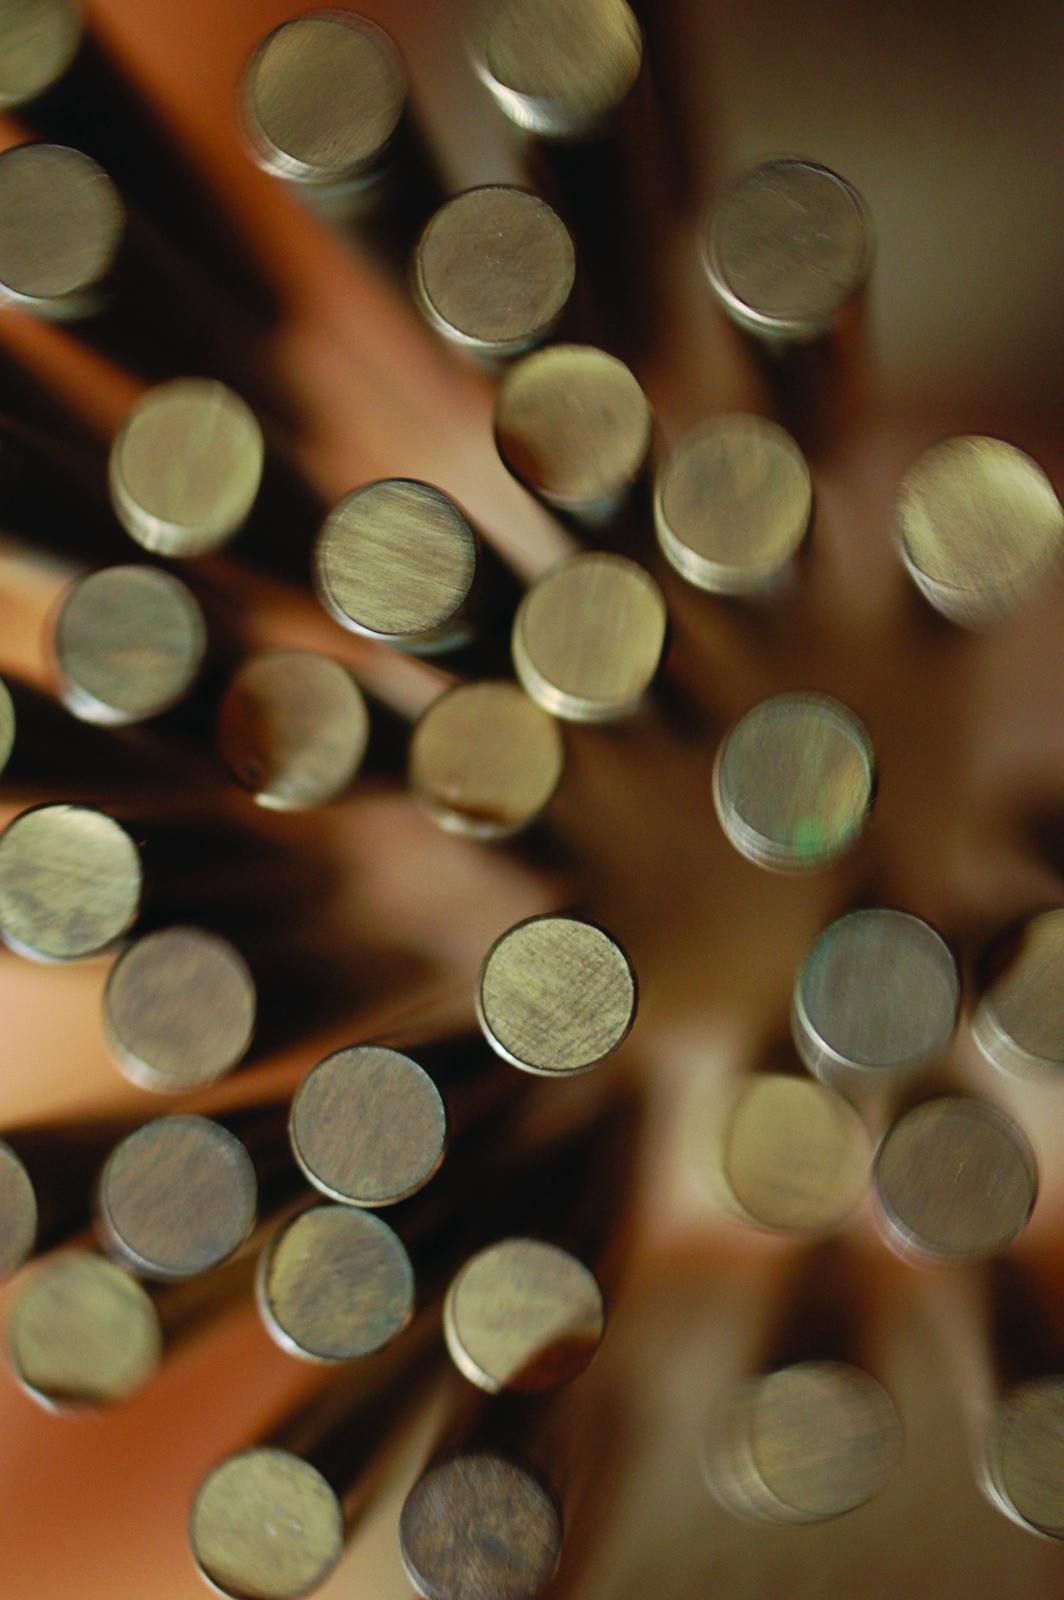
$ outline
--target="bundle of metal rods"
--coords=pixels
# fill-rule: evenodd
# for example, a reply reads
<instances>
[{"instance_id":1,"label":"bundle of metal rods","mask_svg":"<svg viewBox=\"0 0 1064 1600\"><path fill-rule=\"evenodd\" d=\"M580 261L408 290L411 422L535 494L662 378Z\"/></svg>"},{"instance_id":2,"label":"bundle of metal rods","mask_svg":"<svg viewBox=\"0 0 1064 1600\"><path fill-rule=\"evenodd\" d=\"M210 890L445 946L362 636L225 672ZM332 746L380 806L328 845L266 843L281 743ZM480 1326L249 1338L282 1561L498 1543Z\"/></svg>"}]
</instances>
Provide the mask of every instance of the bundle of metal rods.
<instances>
[{"instance_id":1,"label":"bundle of metal rods","mask_svg":"<svg viewBox=\"0 0 1064 1600\"><path fill-rule=\"evenodd\" d=\"M681 111L675 21L623 0L489 0L472 16L241 9L217 61L170 64L227 86L227 122L206 104L213 183L120 55L138 28L125 0L83 16L69 0L0 0L0 607L0 978L9 1014L0 1100L0 1254L6 1346L0 1410L10 1442L0 1541L11 1599L217 1591L236 1600L417 1593L431 1600L775 1593L793 1566L821 1593L911 1594L914 1564L955 1589L969 1562L1058 1582L1064 1526L1064 1335L1051 1250L1064 1056L1064 864L1042 817L1025 817L1034 861L976 893L962 811L980 796L963 735L993 644L1057 622L1064 513L1048 472L1012 438L973 424L906 437L879 498L857 490L880 413L868 327L877 206L815 150L767 153L704 185ZM943 1478L972 1548L925 1548ZM442 107L418 64L443 39L456 56ZM447 138L469 111L490 134L463 162ZM60 1483L74 1521L46 1541Z\"/></svg>"}]
</instances>

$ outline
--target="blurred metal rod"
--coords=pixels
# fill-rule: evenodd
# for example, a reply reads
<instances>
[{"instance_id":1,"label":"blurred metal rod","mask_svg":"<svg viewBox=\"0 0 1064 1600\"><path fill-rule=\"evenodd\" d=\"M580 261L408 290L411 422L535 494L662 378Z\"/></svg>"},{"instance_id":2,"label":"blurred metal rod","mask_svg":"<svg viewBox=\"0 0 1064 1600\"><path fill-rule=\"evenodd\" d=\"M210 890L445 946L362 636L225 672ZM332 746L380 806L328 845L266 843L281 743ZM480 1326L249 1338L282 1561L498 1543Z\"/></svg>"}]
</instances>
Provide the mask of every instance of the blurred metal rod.
<instances>
[{"instance_id":1,"label":"blurred metal rod","mask_svg":"<svg viewBox=\"0 0 1064 1600\"><path fill-rule=\"evenodd\" d=\"M574 246L562 221L547 203L525 189L497 184L468 190L445 203L426 225L416 248L412 276L415 299L430 325L457 346L486 362L497 363L542 343L559 328L577 278Z\"/></svg>"},{"instance_id":2,"label":"blurred metal rod","mask_svg":"<svg viewBox=\"0 0 1064 1600\"><path fill-rule=\"evenodd\" d=\"M954 956L937 932L919 918L895 909L872 908L852 912L830 924L813 942L796 977L792 1003L792 1032L796 1048L809 1070L826 1083L845 1091L882 1091L943 1056L957 1028L962 985Z\"/></svg>"},{"instance_id":3,"label":"blurred metal rod","mask_svg":"<svg viewBox=\"0 0 1064 1600\"><path fill-rule=\"evenodd\" d=\"M983 958L982 990L972 1023L973 1037L986 1058L1001 1070L1046 1081L1054 1080L1064 1064L1064 910L1052 909L1033 916L1018 929L1007 930Z\"/></svg>"},{"instance_id":4,"label":"blurred metal rod","mask_svg":"<svg viewBox=\"0 0 1064 1600\"><path fill-rule=\"evenodd\" d=\"M142 905L143 871L139 850L132 836L114 819L89 807L51 803L20 812L0 834L0 937L8 947L33 960L63 962L99 955L113 949L135 921Z\"/></svg>"},{"instance_id":5,"label":"blurred metal rod","mask_svg":"<svg viewBox=\"0 0 1064 1600\"><path fill-rule=\"evenodd\" d=\"M377 23L352 11L320 10L282 23L262 40L247 63L241 85L243 128L251 156L262 169L287 187L308 209L343 236L349 233L395 275L405 274L416 236L443 199L440 179L409 104L406 66L392 37Z\"/></svg>"}]
</instances>

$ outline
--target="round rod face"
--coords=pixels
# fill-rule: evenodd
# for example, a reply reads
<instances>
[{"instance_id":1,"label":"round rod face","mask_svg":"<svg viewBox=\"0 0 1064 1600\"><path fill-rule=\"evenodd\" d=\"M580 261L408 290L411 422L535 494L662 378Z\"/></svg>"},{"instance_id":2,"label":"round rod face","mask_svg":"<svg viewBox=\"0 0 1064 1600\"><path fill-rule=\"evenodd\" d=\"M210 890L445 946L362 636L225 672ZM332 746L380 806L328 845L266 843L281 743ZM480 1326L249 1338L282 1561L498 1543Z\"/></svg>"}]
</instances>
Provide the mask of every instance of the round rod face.
<instances>
[{"instance_id":1,"label":"round rod face","mask_svg":"<svg viewBox=\"0 0 1064 1600\"><path fill-rule=\"evenodd\" d=\"M552 1495L540 1481L515 1463L493 1453L464 1454L429 1469L418 1481L406 1499L400 1518L400 1552L410 1580L426 1600L534 1600L554 1573L561 1555L562 1523Z\"/></svg>"},{"instance_id":2,"label":"round rod face","mask_svg":"<svg viewBox=\"0 0 1064 1600\"><path fill-rule=\"evenodd\" d=\"M1052 1539L1064 1539L1064 1380L1059 1375L1032 1380L1019 1385L999 1401L990 1422L983 1459L984 1485L997 1506L1019 1524Z\"/></svg>"},{"instance_id":3,"label":"round rod face","mask_svg":"<svg viewBox=\"0 0 1064 1600\"><path fill-rule=\"evenodd\" d=\"M512 642L513 665L523 687L544 709L565 720L589 723L613 721L636 711L658 668L666 637L667 611L660 589L647 571L625 557L598 552L578 555L545 573L526 594L516 614Z\"/></svg>"},{"instance_id":4,"label":"round rod face","mask_svg":"<svg viewBox=\"0 0 1064 1600\"><path fill-rule=\"evenodd\" d=\"M458 616L469 597L477 571L477 540L472 528L457 506L440 490L415 480L385 479L352 492L332 510L323 525L315 548L314 573L318 596L327 611L346 629L407 649L443 649L468 642L469 630Z\"/></svg>"},{"instance_id":5,"label":"round rod face","mask_svg":"<svg viewBox=\"0 0 1064 1600\"><path fill-rule=\"evenodd\" d=\"M840 176L817 164L799 159L776 159L742 174L721 196L713 213L706 244L706 266L711 289L729 317L741 328L770 342L806 343L830 332L869 276L873 254L871 226L863 200Z\"/></svg>"},{"instance_id":6,"label":"round rod face","mask_svg":"<svg viewBox=\"0 0 1064 1600\"><path fill-rule=\"evenodd\" d=\"M1057 1072L1064 1067L1064 909L1047 911L1028 920L1011 951L1011 960L982 997L973 1021L973 1035L985 1055L996 1067L1019 1073Z\"/></svg>"},{"instance_id":7,"label":"round rod face","mask_svg":"<svg viewBox=\"0 0 1064 1600\"><path fill-rule=\"evenodd\" d=\"M106 282L119 251L126 223L123 205L108 176L88 156L64 146L28 142L11 148L0 155L0 300L49 321L77 320L91 315L102 306Z\"/></svg>"},{"instance_id":8,"label":"round rod face","mask_svg":"<svg viewBox=\"0 0 1064 1600\"><path fill-rule=\"evenodd\" d=\"M50 1409L117 1403L129 1398L146 1384L156 1371L162 1355L162 1334L154 1304L134 1277L123 1268L88 1251L69 1251L52 1257L32 1275L12 1303L8 1331L9 1354L16 1376L32 1397Z\"/></svg>"},{"instance_id":9,"label":"round rod face","mask_svg":"<svg viewBox=\"0 0 1064 1600\"><path fill-rule=\"evenodd\" d=\"M580 139L596 134L627 97L639 74L642 56L642 37L638 22L625 0L495 0L487 12L474 48L474 66L506 116L519 128L545 138Z\"/></svg>"},{"instance_id":10,"label":"round rod face","mask_svg":"<svg viewBox=\"0 0 1064 1600\"><path fill-rule=\"evenodd\" d=\"M435 1084L417 1063L397 1051L378 1046L355 1046L336 1052L318 1063L304 1078L292 1102L289 1128L293 1154L311 1184L334 1200L352 1205L374 1207L388 1205L412 1195L429 1181L443 1160L447 1129L445 1106Z\"/></svg>"},{"instance_id":11,"label":"round rod face","mask_svg":"<svg viewBox=\"0 0 1064 1600\"><path fill-rule=\"evenodd\" d=\"M221 1125L194 1114L155 1119L122 1140L109 1157L101 1174L98 1198L98 1224L106 1248L125 1265L142 1276L163 1281L191 1277L224 1262L248 1236L255 1221L257 1186L255 1169L242 1143Z\"/></svg>"},{"instance_id":12,"label":"round rod face","mask_svg":"<svg viewBox=\"0 0 1064 1600\"><path fill-rule=\"evenodd\" d=\"M190 1549L204 1579L230 1600L299 1600L317 1589L339 1561L344 1545L344 1515L336 1494L316 1468L298 1456L272 1447L257 1447L225 1458L203 1479L192 1506L189 1528Z\"/></svg>"},{"instance_id":13,"label":"round rod face","mask_svg":"<svg viewBox=\"0 0 1064 1600\"><path fill-rule=\"evenodd\" d=\"M813 693L779 695L755 705L728 734L719 750L714 770L713 797L719 821L731 844L755 864L774 871L803 871L826 865L852 847L865 826L876 792L874 758L868 734L855 716L839 702Z\"/></svg>"},{"instance_id":14,"label":"round rod face","mask_svg":"<svg viewBox=\"0 0 1064 1600\"><path fill-rule=\"evenodd\" d=\"M271 175L305 185L337 184L367 176L385 158L403 112L408 88L402 57L389 35L369 19L343 10L322 10L284 23L265 38L251 57L242 84L244 122L254 157Z\"/></svg>"},{"instance_id":15,"label":"round rod face","mask_svg":"<svg viewBox=\"0 0 1064 1600\"><path fill-rule=\"evenodd\" d=\"M555 327L569 299L575 279L575 258L572 242L562 221L545 201L525 190L508 186L490 186L465 191L440 207L426 227L416 249L413 280L416 297L426 318L442 333L484 357L506 357L541 343Z\"/></svg>"},{"instance_id":16,"label":"round rod face","mask_svg":"<svg viewBox=\"0 0 1064 1600\"><path fill-rule=\"evenodd\" d=\"M109 483L115 513L132 538L145 548L165 556L183 558L207 553L223 546L244 523L258 494L264 461L264 439L256 418L242 399L222 383L206 378L178 378L151 388L131 409L115 438L110 454Z\"/></svg>"},{"instance_id":17,"label":"round rod face","mask_svg":"<svg viewBox=\"0 0 1064 1600\"><path fill-rule=\"evenodd\" d=\"M934 1264L949 1265L981 1260L1012 1243L1026 1225L1036 1200L1038 1176L1034 1153L1021 1129L992 1104L954 1095L927 1102L904 1115L886 1134L876 1154L873 1176L886 1241L897 1254Z\"/></svg>"},{"instance_id":18,"label":"round rod face","mask_svg":"<svg viewBox=\"0 0 1064 1600\"><path fill-rule=\"evenodd\" d=\"M564 742L556 721L513 683L484 681L457 686L432 703L419 720L410 739L408 766L410 788L416 798L442 828L480 840L510 837L532 823L548 804L561 778L564 762Z\"/></svg>"},{"instance_id":19,"label":"round rod face","mask_svg":"<svg viewBox=\"0 0 1064 1600\"><path fill-rule=\"evenodd\" d=\"M257 1285L258 1305L267 1329L281 1347L306 1360L324 1362L348 1361L370 1354L391 1342L409 1322L414 1306L414 1276L408 1254L394 1231L374 1214L351 1206L323 1205L304 1212L277 1232L260 1257Z\"/></svg>"},{"instance_id":20,"label":"round rod face","mask_svg":"<svg viewBox=\"0 0 1064 1600\"><path fill-rule=\"evenodd\" d=\"M806 534L812 510L812 481L806 461L792 438L774 423L753 415L735 414L710 418L681 437L669 456L655 486L655 518L658 541L668 561L687 581L708 592L739 595L756 593L772 586L786 569Z\"/></svg>"},{"instance_id":21,"label":"round rod face","mask_svg":"<svg viewBox=\"0 0 1064 1600\"><path fill-rule=\"evenodd\" d=\"M616 1050L627 1036L635 1019L637 994L635 974L619 945L605 931L592 924L566 916L548 915L530 918L508 930L491 946L480 972L476 996L478 1020L489 1043L500 1056L525 1071L548 1076L564 1075L593 1068Z\"/></svg>"},{"instance_id":22,"label":"round rod face","mask_svg":"<svg viewBox=\"0 0 1064 1600\"><path fill-rule=\"evenodd\" d=\"M12 950L40 961L67 961L93 956L109 948L131 927L139 911L143 879L139 851L122 826L102 813L86 807L58 804L35 807L18 815L0 835L0 935Z\"/></svg>"},{"instance_id":23,"label":"round rod face","mask_svg":"<svg viewBox=\"0 0 1064 1600\"><path fill-rule=\"evenodd\" d=\"M595 1278L581 1262L560 1248L535 1239L513 1238L488 1247L469 1260L452 1281L444 1307L444 1331L449 1352L458 1369L470 1382L491 1394L505 1390L535 1394L554 1389L577 1378L593 1359L606 1327L602 1293Z\"/></svg>"},{"instance_id":24,"label":"round rod face","mask_svg":"<svg viewBox=\"0 0 1064 1600\"><path fill-rule=\"evenodd\" d=\"M103 1010L105 1033L114 1060L124 1074L141 1087L165 1093L179 1093L210 1082L235 1067L250 1046L255 1020L256 999L253 979L241 955L224 939L195 927L171 927L136 940L114 964L105 989Z\"/></svg>"},{"instance_id":25,"label":"round rod face","mask_svg":"<svg viewBox=\"0 0 1064 1600\"><path fill-rule=\"evenodd\" d=\"M192 593L179 579L154 567L129 565L109 568L77 580L68 591L56 620L53 647L64 702L73 714L88 722L113 725L136 723L160 714L182 698L196 679L206 650L207 632L202 610Z\"/></svg>"},{"instance_id":26,"label":"round rod face","mask_svg":"<svg viewBox=\"0 0 1064 1600\"><path fill-rule=\"evenodd\" d=\"M990 624L1023 602L1058 562L1064 540L1064 510L1048 478L1037 464L1017 448L996 438L962 436L942 441L922 453L903 474L896 498L896 524L902 559L912 579L931 605L953 622L977 628Z\"/></svg>"},{"instance_id":27,"label":"round rod face","mask_svg":"<svg viewBox=\"0 0 1064 1600\"><path fill-rule=\"evenodd\" d=\"M824 1521L850 1512L877 1496L900 1461L902 1438L900 1421L892 1400L876 1381L858 1369L837 1362L815 1361L787 1367L750 1382L740 1390L728 1419L724 1447L710 1461L711 1482L727 1505L743 1514L767 1522L800 1524Z\"/></svg>"},{"instance_id":28,"label":"round rod face","mask_svg":"<svg viewBox=\"0 0 1064 1600\"><path fill-rule=\"evenodd\" d=\"M72 62L82 39L83 20L79 9L68 0L4 0L0 7L0 111L10 111L31 101L58 82Z\"/></svg>"},{"instance_id":29,"label":"round rod face","mask_svg":"<svg viewBox=\"0 0 1064 1600\"><path fill-rule=\"evenodd\" d=\"M777 1074L759 1074L743 1085L737 1094L722 1138L721 1165L727 1192L746 1219L762 1227L789 1233L818 1233L840 1225L867 1191L872 1153L869 1134L860 1116L842 1097L826 1087L803 1078Z\"/></svg>"},{"instance_id":30,"label":"round rod face","mask_svg":"<svg viewBox=\"0 0 1064 1600\"><path fill-rule=\"evenodd\" d=\"M217 726L217 747L230 774L266 809L295 810L324 805L346 792L360 767L369 738L369 716L362 693L348 671L333 659L308 651L286 650L258 655L245 662L231 678L220 705Z\"/></svg>"},{"instance_id":31,"label":"round rod face","mask_svg":"<svg viewBox=\"0 0 1064 1600\"><path fill-rule=\"evenodd\" d=\"M22 1162L9 1145L0 1140L0 1281L14 1273L31 1254L36 1240L38 1221L38 1208L33 1184Z\"/></svg>"},{"instance_id":32,"label":"round rod face","mask_svg":"<svg viewBox=\"0 0 1064 1600\"><path fill-rule=\"evenodd\" d=\"M511 473L533 493L560 510L592 516L616 501L639 475L649 450L652 430L651 413L641 387L629 368L616 358L588 345L553 345L522 358L511 367L500 385L495 404L495 438L500 457Z\"/></svg>"},{"instance_id":33,"label":"round rod face","mask_svg":"<svg viewBox=\"0 0 1064 1600\"><path fill-rule=\"evenodd\" d=\"M825 1080L870 1087L887 1075L909 1071L932 1060L946 1049L955 1031L960 1003L960 979L953 956L939 935L921 919L897 910L875 908L852 913L831 924L812 945L797 976L792 1005L792 1030L796 1046L808 1070Z\"/></svg>"}]
</instances>

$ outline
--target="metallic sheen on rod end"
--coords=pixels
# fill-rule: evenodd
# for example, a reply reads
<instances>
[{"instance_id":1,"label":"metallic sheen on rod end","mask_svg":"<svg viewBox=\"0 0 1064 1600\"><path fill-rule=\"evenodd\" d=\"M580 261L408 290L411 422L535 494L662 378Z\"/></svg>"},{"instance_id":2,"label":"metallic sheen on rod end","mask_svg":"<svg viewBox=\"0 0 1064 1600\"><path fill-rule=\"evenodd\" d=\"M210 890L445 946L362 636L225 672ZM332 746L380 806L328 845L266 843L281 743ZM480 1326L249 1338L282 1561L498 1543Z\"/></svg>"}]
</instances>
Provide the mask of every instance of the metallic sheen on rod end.
<instances>
[{"instance_id":1,"label":"metallic sheen on rod end","mask_svg":"<svg viewBox=\"0 0 1064 1600\"><path fill-rule=\"evenodd\" d=\"M122 202L106 173L87 156L66 146L27 142L0 153L0 301L48 321L78 321L93 315L106 304L110 277L125 233L126 219Z\"/></svg>"},{"instance_id":2,"label":"metallic sheen on rod end","mask_svg":"<svg viewBox=\"0 0 1064 1600\"><path fill-rule=\"evenodd\" d=\"M65 962L97 955L110 949L132 926L140 909L143 875L139 849L124 828L105 814L89 807L50 803L23 811L0 834L0 937L13 950L32 959L48 962Z\"/></svg>"},{"instance_id":3,"label":"metallic sheen on rod end","mask_svg":"<svg viewBox=\"0 0 1064 1600\"><path fill-rule=\"evenodd\" d=\"M756 704L727 734L717 754L713 779L713 798L719 821L728 839L740 853L759 867L780 872L810 871L830 863L853 847L867 822L875 796L875 763L870 739L862 724L844 705L824 695L802 692L776 696Z\"/></svg>"},{"instance_id":4,"label":"metallic sheen on rod end","mask_svg":"<svg viewBox=\"0 0 1064 1600\"><path fill-rule=\"evenodd\" d=\"M552 914L532 917L507 930L488 951L478 979L476 1001L478 1020L488 1042L501 1057L523 1070L545 1076L562 1076L594 1068L620 1047L634 1023L637 1005L636 975L620 946L605 930L577 918Z\"/></svg>"},{"instance_id":5,"label":"metallic sheen on rod end","mask_svg":"<svg viewBox=\"0 0 1064 1600\"><path fill-rule=\"evenodd\" d=\"M1006 963L981 998L972 1023L973 1037L985 1056L998 1068L1024 1076L1056 1076L1064 1067L1064 909L1052 909L1030 918L1011 945Z\"/></svg>"}]
</instances>

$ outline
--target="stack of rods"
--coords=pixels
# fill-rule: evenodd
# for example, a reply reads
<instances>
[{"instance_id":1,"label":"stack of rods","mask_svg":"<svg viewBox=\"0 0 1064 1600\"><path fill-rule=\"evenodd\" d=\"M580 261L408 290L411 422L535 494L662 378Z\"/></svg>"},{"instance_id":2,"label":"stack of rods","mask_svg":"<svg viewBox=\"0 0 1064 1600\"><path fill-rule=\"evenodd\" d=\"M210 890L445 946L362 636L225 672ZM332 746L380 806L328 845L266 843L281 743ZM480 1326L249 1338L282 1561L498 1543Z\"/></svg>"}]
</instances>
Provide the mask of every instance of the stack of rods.
<instances>
[{"instance_id":1,"label":"stack of rods","mask_svg":"<svg viewBox=\"0 0 1064 1600\"><path fill-rule=\"evenodd\" d=\"M507 548L450 493L402 467L324 498L301 474L298 406L267 351L278 300L224 215L66 0L0 5L0 84L26 135L0 154L0 300L126 372L128 400L105 452L20 368L12 370L0 426L0 502L13 572L50 589L46 692L12 671L0 690L0 778L10 802L0 840L0 938L16 959L61 964L106 960L99 1038L138 1096L124 1117L11 1124L0 1143L0 1270L7 1278L7 1370L30 1398L59 1415L118 1405L146 1390L198 1333L248 1304L285 1355L336 1373L203 1474L188 1516L190 1554L206 1583L234 1600L297 1600L324 1585L373 1508L420 1418L425 1444L394 1531L406 1576L425 1600L529 1600L578 1588L614 1441L592 1428L594 1361L647 1232L640 1179L651 1060L635 1026L641 998L661 1014L653 941L571 848L612 818L566 811L567 756L608 776L693 743L731 883L771 908L787 877L833 874L834 898L794 974L788 1035L744 1073L706 1082L685 1138L689 1177L722 1219L798 1242L791 1281L766 1320L716 1371L691 1455L727 1513L773 1526L828 1522L890 1493L906 1430L867 1316L869 1251L985 1286L963 1392L979 1482L993 1506L1029 1531L1064 1539L1064 1366L1035 1293L999 1295L1039 1196L1039 1160L1006 1083L1064 1071L1064 909L1031 903L974 939L876 895L875 801L903 776L877 748L882 705L767 676L749 652L721 685L699 683L692 616L776 616L807 580L819 476L852 385L866 380L862 322L874 247L869 209L848 181L804 155L768 160L724 185L700 234L702 275L762 393L761 409L690 418L665 449L638 375L656 336L654 239L636 246L625 186L633 142L658 149L642 29L624 0L493 0L470 39L470 65L512 124L525 179L446 192L397 43L375 20L323 10L284 21L250 55L235 99L247 154L430 329L435 360L493 401L494 448L515 483L541 506L552 560ZM352 932L344 877L345 797L405 790L438 827L486 849L524 834L508 860L534 878L534 910L498 923L435 1016L405 972L391 994ZM927 627L982 629L1020 612L1060 558L1064 513L1046 473L1010 442L966 435L936 442L908 465L895 492L897 557ZM962 1024L984 1070L978 1095L955 1042Z\"/></svg>"}]
</instances>

